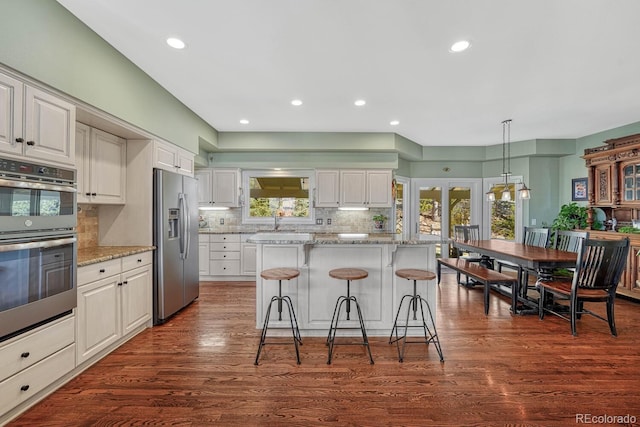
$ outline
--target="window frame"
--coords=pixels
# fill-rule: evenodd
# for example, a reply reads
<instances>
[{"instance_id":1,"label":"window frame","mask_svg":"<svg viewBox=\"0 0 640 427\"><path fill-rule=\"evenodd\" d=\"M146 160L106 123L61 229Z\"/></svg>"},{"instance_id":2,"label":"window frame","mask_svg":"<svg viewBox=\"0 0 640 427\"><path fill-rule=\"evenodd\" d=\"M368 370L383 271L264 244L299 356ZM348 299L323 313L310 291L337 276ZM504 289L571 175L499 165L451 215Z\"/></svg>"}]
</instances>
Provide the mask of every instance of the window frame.
<instances>
[{"instance_id":1,"label":"window frame","mask_svg":"<svg viewBox=\"0 0 640 427\"><path fill-rule=\"evenodd\" d=\"M315 187L315 170L311 169L292 169L288 170L242 170L242 188L244 189L242 197L242 224L262 225L267 224L274 225L274 217L269 217L253 218L249 216L250 202L250 178L255 177L304 177L309 179L309 217L305 218L297 217L280 217L278 223L280 227L288 225L311 225L315 224L315 205L314 201Z\"/></svg>"}]
</instances>

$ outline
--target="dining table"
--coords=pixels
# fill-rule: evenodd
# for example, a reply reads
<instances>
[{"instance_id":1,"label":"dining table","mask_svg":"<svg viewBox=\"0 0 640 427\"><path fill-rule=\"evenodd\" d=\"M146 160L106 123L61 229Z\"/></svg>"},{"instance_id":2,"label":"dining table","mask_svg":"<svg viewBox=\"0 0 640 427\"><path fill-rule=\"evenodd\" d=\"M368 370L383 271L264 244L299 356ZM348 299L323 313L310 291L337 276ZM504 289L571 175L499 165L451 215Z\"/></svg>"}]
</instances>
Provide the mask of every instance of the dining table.
<instances>
[{"instance_id":1,"label":"dining table","mask_svg":"<svg viewBox=\"0 0 640 427\"><path fill-rule=\"evenodd\" d=\"M559 268L575 268L577 261L577 253L528 245L516 242L497 239L483 240L469 240L465 241L453 239L452 243L454 247L462 251L479 254L481 259L479 263L485 267L493 269L493 260L500 260L507 261L523 268L535 271L539 280L546 281L554 280L553 271ZM537 314L538 301L520 290L519 282L512 291L516 294L520 303L516 310L517 314Z\"/></svg>"}]
</instances>

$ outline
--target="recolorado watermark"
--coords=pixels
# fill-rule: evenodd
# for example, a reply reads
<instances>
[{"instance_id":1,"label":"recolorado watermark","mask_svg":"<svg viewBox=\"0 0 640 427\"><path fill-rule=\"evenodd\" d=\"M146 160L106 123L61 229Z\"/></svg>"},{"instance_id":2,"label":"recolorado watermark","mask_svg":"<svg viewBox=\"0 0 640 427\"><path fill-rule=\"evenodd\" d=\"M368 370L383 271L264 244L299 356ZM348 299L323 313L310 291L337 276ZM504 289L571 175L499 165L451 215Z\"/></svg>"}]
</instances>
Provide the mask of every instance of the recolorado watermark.
<instances>
[{"instance_id":1,"label":"recolorado watermark","mask_svg":"<svg viewBox=\"0 0 640 427\"><path fill-rule=\"evenodd\" d=\"M636 423L636 416L628 414L624 415L611 415L605 414L601 415L597 415L585 413L579 413L575 415L576 424L608 424L615 423L626 424L630 424Z\"/></svg>"}]
</instances>

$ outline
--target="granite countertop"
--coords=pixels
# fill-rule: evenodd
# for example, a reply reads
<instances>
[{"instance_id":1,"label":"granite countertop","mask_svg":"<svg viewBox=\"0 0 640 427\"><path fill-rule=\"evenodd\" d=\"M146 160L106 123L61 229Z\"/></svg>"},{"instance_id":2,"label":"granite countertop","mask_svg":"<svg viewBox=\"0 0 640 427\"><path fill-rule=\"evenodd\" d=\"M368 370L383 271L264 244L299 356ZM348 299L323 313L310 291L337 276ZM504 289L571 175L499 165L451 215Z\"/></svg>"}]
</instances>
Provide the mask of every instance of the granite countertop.
<instances>
[{"instance_id":1,"label":"granite countertop","mask_svg":"<svg viewBox=\"0 0 640 427\"><path fill-rule=\"evenodd\" d=\"M440 241L423 240L413 239L402 239L402 235L390 233L340 233L336 234L330 233L301 233L274 232L270 233L259 233L247 239L247 242L267 244L308 244L317 245L340 244L387 244L410 245L431 245L440 243Z\"/></svg>"},{"instance_id":2,"label":"granite countertop","mask_svg":"<svg viewBox=\"0 0 640 427\"><path fill-rule=\"evenodd\" d=\"M79 249L78 252L77 266L80 267L117 258L119 258L135 254L154 250L156 246L97 246Z\"/></svg>"}]
</instances>

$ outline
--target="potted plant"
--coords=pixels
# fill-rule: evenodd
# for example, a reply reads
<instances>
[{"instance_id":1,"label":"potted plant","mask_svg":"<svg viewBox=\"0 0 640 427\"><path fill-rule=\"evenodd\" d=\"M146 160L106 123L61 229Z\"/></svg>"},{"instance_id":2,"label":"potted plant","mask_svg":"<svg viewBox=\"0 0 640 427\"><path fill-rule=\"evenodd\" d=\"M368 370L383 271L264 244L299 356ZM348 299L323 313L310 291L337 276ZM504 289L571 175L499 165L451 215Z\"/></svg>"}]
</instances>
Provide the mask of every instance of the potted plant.
<instances>
[{"instance_id":1,"label":"potted plant","mask_svg":"<svg viewBox=\"0 0 640 427\"><path fill-rule=\"evenodd\" d=\"M588 208L585 206L579 206L576 202L562 205L560 211L551 226L552 230L564 230L583 229L587 227L587 214Z\"/></svg>"},{"instance_id":2,"label":"potted plant","mask_svg":"<svg viewBox=\"0 0 640 427\"><path fill-rule=\"evenodd\" d=\"M374 222L375 229L380 230L384 229L384 224L388 217L382 214L377 214L372 217L372 218Z\"/></svg>"}]
</instances>

